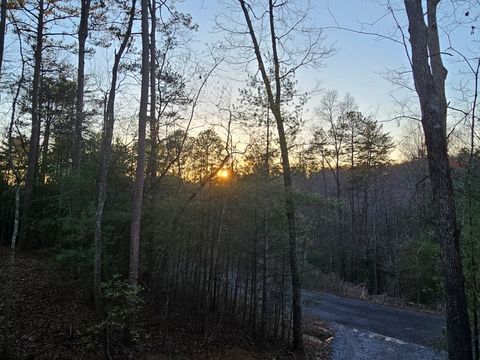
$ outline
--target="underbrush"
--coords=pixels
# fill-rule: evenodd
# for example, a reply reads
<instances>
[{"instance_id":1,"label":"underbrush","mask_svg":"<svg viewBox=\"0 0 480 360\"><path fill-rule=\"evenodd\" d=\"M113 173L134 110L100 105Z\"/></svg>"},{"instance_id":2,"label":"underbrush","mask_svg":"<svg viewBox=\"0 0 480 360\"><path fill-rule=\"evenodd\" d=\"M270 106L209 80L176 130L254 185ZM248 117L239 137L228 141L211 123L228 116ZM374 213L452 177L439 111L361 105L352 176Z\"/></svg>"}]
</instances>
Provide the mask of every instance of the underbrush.
<instances>
[{"instance_id":1,"label":"underbrush","mask_svg":"<svg viewBox=\"0 0 480 360\"><path fill-rule=\"evenodd\" d=\"M250 334L225 314L208 311L200 311L190 299L178 298L160 306L163 311L159 311L152 304L152 291L145 285L143 289L133 288L117 275L104 283L103 292L107 317L100 323L95 316L91 288L92 281L90 272L85 268L75 268L60 266L51 260L51 254L35 252L18 252L12 274L12 286L8 289L2 285L7 283L9 249L0 248L0 346L5 344L9 351L0 356L2 360L22 360L26 359L45 360L76 359L141 359L152 360L175 359L234 359L242 360L293 359L287 344L275 342L264 343L262 347L255 343ZM328 359L329 347L324 346L317 333L320 327L315 325L307 333L315 334L305 341L320 340L312 345L317 353L324 354L314 359ZM130 331L129 341L125 341L123 331L127 326ZM6 319L7 307L11 310ZM105 332L108 340L105 348Z\"/></svg>"}]
</instances>

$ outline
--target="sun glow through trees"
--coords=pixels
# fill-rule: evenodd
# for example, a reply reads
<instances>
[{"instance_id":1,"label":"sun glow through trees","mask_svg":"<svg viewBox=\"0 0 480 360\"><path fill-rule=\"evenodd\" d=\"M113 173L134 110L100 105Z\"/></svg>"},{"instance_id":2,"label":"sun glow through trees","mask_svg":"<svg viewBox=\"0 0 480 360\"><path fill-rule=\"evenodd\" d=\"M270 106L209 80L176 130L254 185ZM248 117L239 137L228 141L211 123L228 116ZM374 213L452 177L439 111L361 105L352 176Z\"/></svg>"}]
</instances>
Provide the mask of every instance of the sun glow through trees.
<instances>
[{"instance_id":1,"label":"sun glow through trees","mask_svg":"<svg viewBox=\"0 0 480 360\"><path fill-rule=\"evenodd\" d=\"M217 174L218 177L223 180L228 180L230 177L230 171L227 169L222 169L218 171Z\"/></svg>"}]
</instances>

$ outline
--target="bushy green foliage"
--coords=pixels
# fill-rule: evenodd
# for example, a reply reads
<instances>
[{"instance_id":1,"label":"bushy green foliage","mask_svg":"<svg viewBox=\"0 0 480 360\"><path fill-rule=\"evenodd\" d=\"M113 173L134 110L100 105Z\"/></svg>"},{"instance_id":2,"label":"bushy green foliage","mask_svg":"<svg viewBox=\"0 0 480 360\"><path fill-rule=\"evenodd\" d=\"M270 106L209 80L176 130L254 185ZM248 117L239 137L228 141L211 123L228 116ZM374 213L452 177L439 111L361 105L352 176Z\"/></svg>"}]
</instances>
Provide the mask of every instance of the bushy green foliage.
<instances>
[{"instance_id":1,"label":"bushy green foliage","mask_svg":"<svg viewBox=\"0 0 480 360\"><path fill-rule=\"evenodd\" d=\"M0 178L0 219L5 219L5 221L0 221L0 244L7 244L10 239L11 226L12 210L11 212L13 201L13 192L12 188L8 186L7 182Z\"/></svg>"},{"instance_id":2,"label":"bushy green foliage","mask_svg":"<svg viewBox=\"0 0 480 360\"><path fill-rule=\"evenodd\" d=\"M50 202L46 201L44 208L39 212L45 212L40 216L36 216L37 228L39 239L46 239L53 246L54 256L54 260L64 266L90 266L93 262L93 250L92 246L94 217L95 210L94 203L94 182L87 176L65 175L60 183L51 183L45 186L44 189L50 188L49 192L51 197L56 198L56 202ZM57 215L55 216L48 216L49 213Z\"/></svg>"},{"instance_id":3,"label":"bushy green foliage","mask_svg":"<svg viewBox=\"0 0 480 360\"><path fill-rule=\"evenodd\" d=\"M135 328L136 317L140 311L141 307L144 302L140 296L142 289L140 286L131 284L125 280L118 274L114 274L112 277L101 285L105 309L105 319L101 326L107 329L109 333L116 332L123 332L128 328L131 340L135 341L139 335Z\"/></svg>"},{"instance_id":4,"label":"bushy green foliage","mask_svg":"<svg viewBox=\"0 0 480 360\"><path fill-rule=\"evenodd\" d=\"M480 182L479 163L480 155L477 149L470 160L470 149L463 149L459 152L457 160L462 166L454 172L455 180L456 204L459 216L459 223L461 224L460 243L462 254L463 264L470 317L473 321L474 312L478 312L479 297L478 296L478 284L480 284L480 276L478 271L480 243L478 235L480 232ZM467 169L471 159L471 170Z\"/></svg>"},{"instance_id":5,"label":"bushy green foliage","mask_svg":"<svg viewBox=\"0 0 480 360\"><path fill-rule=\"evenodd\" d=\"M92 264L93 254L93 250L91 247L87 248L83 248L67 249L57 247L59 248L55 248L55 252L54 257L55 262L63 266L69 266L73 264L77 266L89 266Z\"/></svg>"},{"instance_id":6,"label":"bushy green foliage","mask_svg":"<svg viewBox=\"0 0 480 360\"><path fill-rule=\"evenodd\" d=\"M418 303L427 304L432 304L443 297L442 276L440 266L440 249L436 239L431 232L426 232L424 235L411 241L405 242L401 248L400 263L400 280L402 293L406 295L408 299L414 300Z\"/></svg>"}]
</instances>

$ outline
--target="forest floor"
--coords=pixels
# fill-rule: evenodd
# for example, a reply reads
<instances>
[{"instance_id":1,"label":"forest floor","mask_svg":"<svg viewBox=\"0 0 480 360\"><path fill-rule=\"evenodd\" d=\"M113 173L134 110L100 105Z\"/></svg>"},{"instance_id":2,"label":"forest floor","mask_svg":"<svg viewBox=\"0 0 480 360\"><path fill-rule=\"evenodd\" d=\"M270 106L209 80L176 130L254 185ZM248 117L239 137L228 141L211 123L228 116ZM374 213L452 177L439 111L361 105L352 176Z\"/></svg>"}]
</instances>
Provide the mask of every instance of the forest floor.
<instances>
[{"instance_id":1,"label":"forest floor","mask_svg":"<svg viewBox=\"0 0 480 360\"><path fill-rule=\"evenodd\" d=\"M8 353L0 351L0 359L58 360L63 359L104 359L105 355L99 333L99 327L94 312L90 288L91 280L84 272L60 267L50 260L48 254L32 252L17 252L13 273L10 260L10 251L6 248L0 248L0 346L7 339ZM225 323L219 325L218 321L205 321L201 331L191 324L192 315L186 308L175 308L168 311L168 317L155 317L149 309L139 319L137 328L139 337L134 344L125 347L120 340L111 338L111 359L144 359L149 360L184 359L231 359L235 360L274 359L294 359L285 345L270 343L261 350L253 344L248 335L232 323ZM330 360L331 337L329 328L319 319L308 323L305 328L305 337L309 350L311 359Z\"/></svg>"}]
</instances>

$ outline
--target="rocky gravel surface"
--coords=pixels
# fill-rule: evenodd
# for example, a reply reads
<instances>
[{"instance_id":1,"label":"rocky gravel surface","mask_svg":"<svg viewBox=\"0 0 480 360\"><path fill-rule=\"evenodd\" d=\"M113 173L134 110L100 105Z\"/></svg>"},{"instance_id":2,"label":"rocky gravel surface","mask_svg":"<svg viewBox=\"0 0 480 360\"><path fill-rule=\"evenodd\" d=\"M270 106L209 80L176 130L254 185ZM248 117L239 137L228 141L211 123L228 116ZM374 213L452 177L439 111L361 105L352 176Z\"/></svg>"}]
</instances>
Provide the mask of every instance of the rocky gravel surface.
<instances>
[{"instance_id":1,"label":"rocky gravel surface","mask_svg":"<svg viewBox=\"0 0 480 360\"><path fill-rule=\"evenodd\" d=\"M442 334L445 326L445 318L440 315L435 315L370 303L360 300L341 297L329 294L305 291L303 295L305 317L322 319L330 323L335 332L332 351L332 360L442 360L447 358L444 350L444 339Z\"/></svg>"}]
</instances>

